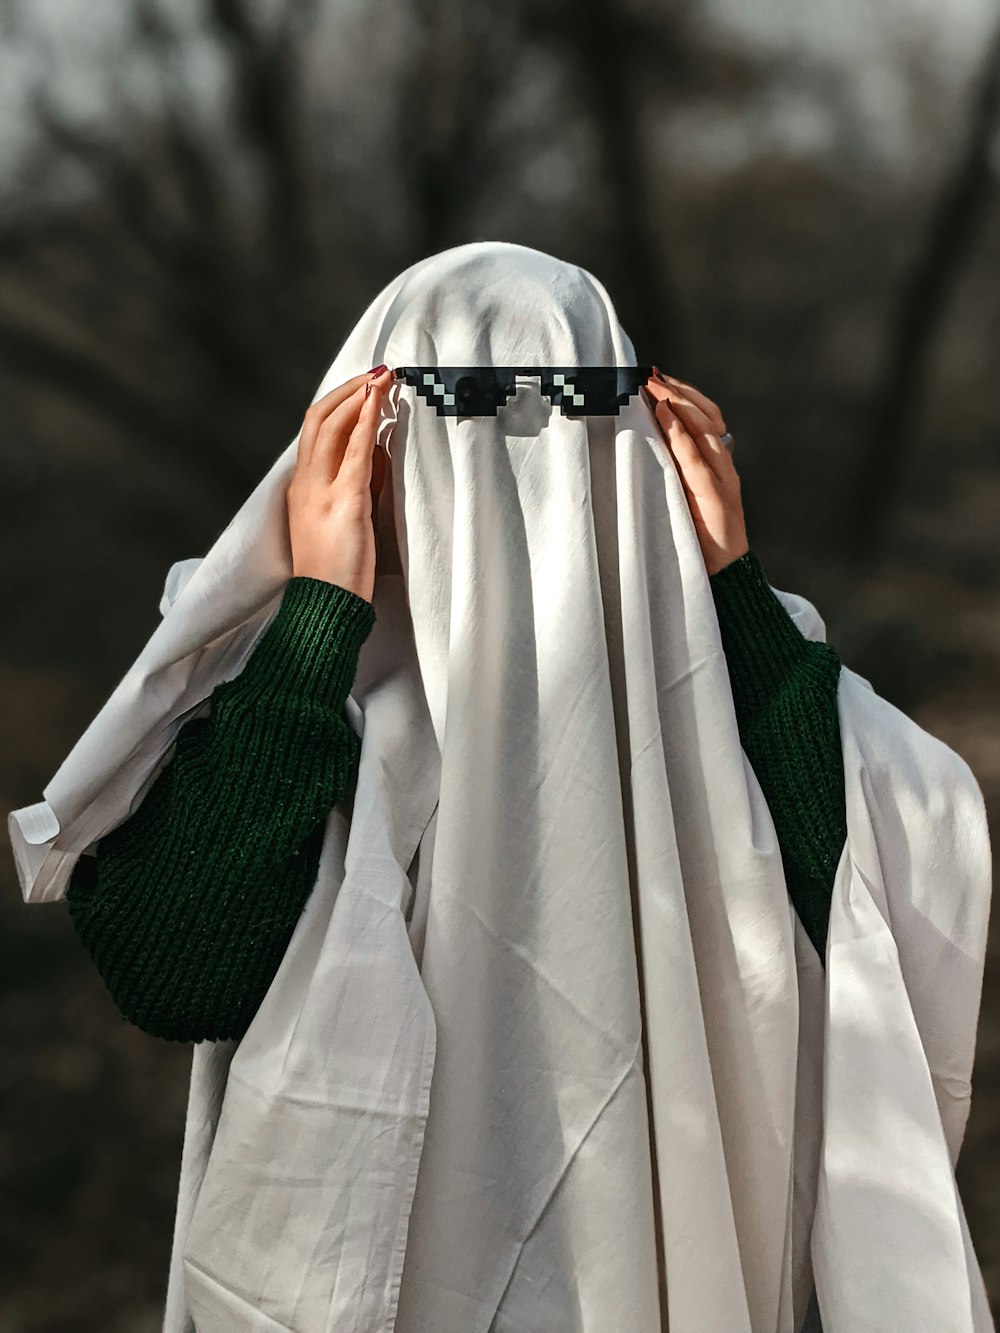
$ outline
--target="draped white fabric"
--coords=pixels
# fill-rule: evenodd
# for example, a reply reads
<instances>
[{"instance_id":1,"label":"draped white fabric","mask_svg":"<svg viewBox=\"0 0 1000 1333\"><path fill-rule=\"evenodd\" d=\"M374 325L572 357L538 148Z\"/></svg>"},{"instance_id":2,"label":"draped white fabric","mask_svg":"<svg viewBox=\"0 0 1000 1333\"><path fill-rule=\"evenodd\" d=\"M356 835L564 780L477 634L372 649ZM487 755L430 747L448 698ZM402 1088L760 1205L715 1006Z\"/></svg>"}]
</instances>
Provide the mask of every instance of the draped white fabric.
<instances>
[{"instance_id":1,"label":"draped white fabric","mask_svg":"<svg viewBox=\"0 0 1000 1333\"><path fill-rule=\"evenodd\" d=\"M815 1280L826 1333L993 1330L954 1174L968 1108L992 879L983 797L968 765L844 666L838 694L849 832L835 882L825 974L790 905L771 816L740 741L710 585L677 470L641 397L612 418L563 418L527 383L494 419L439 418L407 388L385 420L403 575L376 576L376 626L364 646L346 713L364 740L355 797L330 811L317 882L277 975L243 1041L195 1045L164 1332L376 1333L797 1333ZM177 729L221 681L237 674L276 608L291 567L285 499L298 439L290 443L206 554L170 570L158 629L34 805L11 814L10 830L26 902L58 901L79 853L128 816L168 754ZM381 360L391 364L635 364L634 351L600 282L581 269L520 245L475 241L417 263L390 283L356 324L316 396ZM804 596L775 590L806 636L825 638L824 620Z\"/></svg>"}]
</instances>

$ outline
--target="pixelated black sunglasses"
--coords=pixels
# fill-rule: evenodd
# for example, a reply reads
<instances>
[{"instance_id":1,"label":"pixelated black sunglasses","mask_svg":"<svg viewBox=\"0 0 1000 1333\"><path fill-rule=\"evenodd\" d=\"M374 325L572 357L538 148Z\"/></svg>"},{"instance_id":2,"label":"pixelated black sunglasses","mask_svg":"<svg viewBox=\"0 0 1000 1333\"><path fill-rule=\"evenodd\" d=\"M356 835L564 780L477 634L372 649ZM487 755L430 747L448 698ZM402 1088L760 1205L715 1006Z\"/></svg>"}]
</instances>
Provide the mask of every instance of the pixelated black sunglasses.
<instances>
[{"instance_id":1,"label":"pixelated black sunglasses","mask_svg":"<svg viewBox=\"0 0 1000 1333\"><path fill-rule=\"evenodd\" d=\"M434 408L439 416L493 417L516 393L516 379L539 379L541 394L566 416L615 415L652 375L653 366L438 366L404 366L395 368L393 377L414 388L421 399Z\"/></svg>"}]
</instances>

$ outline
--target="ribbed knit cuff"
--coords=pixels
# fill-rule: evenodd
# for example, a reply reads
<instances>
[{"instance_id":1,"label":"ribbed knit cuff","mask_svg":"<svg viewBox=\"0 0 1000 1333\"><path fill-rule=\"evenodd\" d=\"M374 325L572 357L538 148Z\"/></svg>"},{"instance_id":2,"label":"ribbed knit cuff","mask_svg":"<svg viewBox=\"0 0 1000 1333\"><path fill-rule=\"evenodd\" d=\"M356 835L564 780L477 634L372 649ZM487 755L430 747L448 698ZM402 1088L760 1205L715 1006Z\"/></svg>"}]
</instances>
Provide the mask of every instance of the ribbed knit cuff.
<instances>
[{"instance_id":1,"label":"ribbed knit cuff","mask_svg":"<svg viewBox=\"0 0 1000 1333\"><path fill-rule=\"evenodd\" d=\"M306 696L340 711L355 679L361 647L377 620L372 602L331 582L307 576L294 576L288 579L279 609L250 654L242 672L229 685L261 695Z\"/></svg>"},{"instance_id":2,"label":"ribbed knit cuff","mask_svg":"<svg viewBox=\"0 0 1000 1333\"><path fill-rule=\"evenodd\" d=\"M744 716L769 700L794 671L811 658L810 641L803 635L769 585L765 572L753 549L710 576L710 580L737 711Z\"/></svg>"}]
</instances>

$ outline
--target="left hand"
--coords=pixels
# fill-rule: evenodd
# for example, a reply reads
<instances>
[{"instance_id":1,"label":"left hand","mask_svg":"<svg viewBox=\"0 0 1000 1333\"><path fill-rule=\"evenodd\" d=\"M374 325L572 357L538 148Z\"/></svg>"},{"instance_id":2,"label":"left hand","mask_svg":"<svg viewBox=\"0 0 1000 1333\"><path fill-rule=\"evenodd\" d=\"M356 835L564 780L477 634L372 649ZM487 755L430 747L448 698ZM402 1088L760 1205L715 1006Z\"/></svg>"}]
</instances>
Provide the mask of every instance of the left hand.
<instances>
[{"instance_id":1,"label":"left hand","mask_svg":"<svg viewBox=\"0 0 1000 1333\"><path fill-rule=\"evenodd\" d=\"M372 371L354 377L309 405L299 435L296 462L286 495L293 576L306 576L333 583L372 602L377 553L373 507L376 480L372 460L383 396L392 382L392 370L374 367Z\"/></svg>"},{"instance_id":2,"label":"left hand","mask_svg":"<svg viewBox=\"0 0 1000 1333\"><path fill-rule=\"evenodd\" d=\"M651 399L655 416L671 452L683 485L709 577L749 550L741 498L741 484L730 452L720 441L719 436L727 431L724 419L717 405L693 386L659 371L644 386Z\"/></svg>"}]
</instances>

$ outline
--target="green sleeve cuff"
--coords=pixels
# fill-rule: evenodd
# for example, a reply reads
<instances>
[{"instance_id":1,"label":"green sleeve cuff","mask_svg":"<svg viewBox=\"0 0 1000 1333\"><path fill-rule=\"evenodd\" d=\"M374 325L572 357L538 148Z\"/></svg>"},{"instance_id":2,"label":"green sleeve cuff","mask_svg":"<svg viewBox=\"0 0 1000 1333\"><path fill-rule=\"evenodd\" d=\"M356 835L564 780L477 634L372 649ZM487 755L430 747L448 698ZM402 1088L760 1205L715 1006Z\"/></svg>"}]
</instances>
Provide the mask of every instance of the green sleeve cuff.
<instances>
[{"instance_id":1,"label":"green sleeve cuff","mask_svg":"<svg viewBox=\"0 0 1000 1333\"><path fill-rule=\"evenodd\" d=\"M227 685L262 696L308 698L341 710L356 676L359 652L377 619L372 603L351 591L330 582L307 576L293 576L287 582L280 606L251 653L241 673Z\"/></svg>"},{"instance_id":2,"label":"green sleeve cuff","mask_svg":"<svg viewBox=\"0 0 1000 1333\"><path fill-rule=\"evenodd\" d=\"M751 549L710 577L734 698L740 715L749 715L772 699L789 677L815 661L815 644L803 635L769 585L766 574L755 552Z\"/></svg>"}]
</instances>

